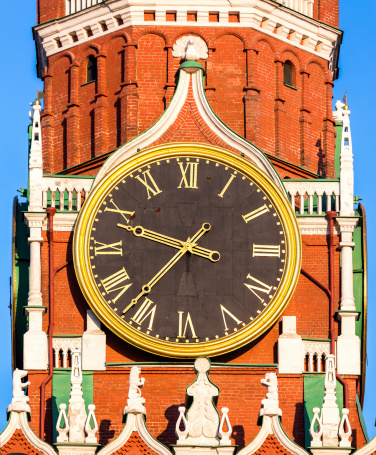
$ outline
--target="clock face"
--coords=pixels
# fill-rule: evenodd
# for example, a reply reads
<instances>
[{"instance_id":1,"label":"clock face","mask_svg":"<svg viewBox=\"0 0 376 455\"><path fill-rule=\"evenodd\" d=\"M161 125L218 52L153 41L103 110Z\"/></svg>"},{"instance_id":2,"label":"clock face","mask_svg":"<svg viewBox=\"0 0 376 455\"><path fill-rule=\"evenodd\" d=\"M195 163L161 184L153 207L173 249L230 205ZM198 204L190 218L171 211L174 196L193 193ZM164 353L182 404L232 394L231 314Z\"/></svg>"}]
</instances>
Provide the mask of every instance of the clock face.
<instances>
[{"instance_id":1,"label":"clock face","mask_svg":"<svg viewBox=\"0 0 376 455\"><path fill-rule=\"evenodd\" d=\"M221 343L228 338L248 331L271 309L284 284L291 244L286 227L286 222L275 200L256 178L229 162L212 155L184 153L174 153L149 159L120 174L100 192L85 232L86 246L86 266L101 309L98 315L110 314L130 337L125 337L132 342L132 333L153 344L174 345L174 352L197 352L199 346Z\"/></svg>"}]
</instances>

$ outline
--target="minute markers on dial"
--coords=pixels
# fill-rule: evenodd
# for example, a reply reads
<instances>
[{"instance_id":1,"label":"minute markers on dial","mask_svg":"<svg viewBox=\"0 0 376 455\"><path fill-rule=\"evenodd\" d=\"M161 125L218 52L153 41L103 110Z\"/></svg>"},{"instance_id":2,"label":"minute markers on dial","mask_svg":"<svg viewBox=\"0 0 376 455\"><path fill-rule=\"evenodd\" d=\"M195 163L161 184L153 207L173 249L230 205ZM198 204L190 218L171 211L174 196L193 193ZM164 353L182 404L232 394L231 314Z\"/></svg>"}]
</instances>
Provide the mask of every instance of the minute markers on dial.
<instances>
[{"instance_id":1,"label":"minute markers on dial","mask_svg":"<svg viewBox=\"0 0 376 455\"><path fill-rule=\"evenodd\" d=\"M136 236L145 238L174 248L181 249L186 243L186 242L146 229L141 226L132 227L128 226L118 223L117 226L125 229L132 233ZM220 253L217 251L204 248L194 244L192 248L189 252L195 255L203 257L213 262L217 262L220 258Z\"/></svg>"}]
</instances>

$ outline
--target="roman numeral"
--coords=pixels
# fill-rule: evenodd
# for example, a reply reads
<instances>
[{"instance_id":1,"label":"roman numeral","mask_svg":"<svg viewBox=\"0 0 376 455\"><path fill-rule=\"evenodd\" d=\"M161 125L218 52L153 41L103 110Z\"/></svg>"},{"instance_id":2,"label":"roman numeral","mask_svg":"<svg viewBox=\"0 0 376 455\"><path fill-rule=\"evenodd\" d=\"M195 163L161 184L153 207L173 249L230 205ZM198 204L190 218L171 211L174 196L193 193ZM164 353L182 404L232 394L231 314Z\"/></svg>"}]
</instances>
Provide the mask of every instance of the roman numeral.
<instances>
[{"instance_id":1,"label":"roman numeral","mask_svg":"<svg viewBox=\"0 0 376 455\"><path fill-rule=\"evenodd\" d=\"M131 217L135 214L134 210L133 212L130 211L120 210L113 200L112 198L110 201L113 205L115 208L116 209L106 207L104 211L109 211L119 213L124 218L127 223L129 223L129 219L124 215L128 215Z\"/></svg>"},{"instance_id":2,"label":"roman numeral","mask_svg":"<svg viewBox=\"0 0 376 455\"><path fill-rule=\"evenodd\" d=\"M280 257L280 245L259 245L253 244L253 257L261 256L266 257Z\"/></svg>"},{"instance_id":3,"label":"roman numeral","mask_svg":"<svg viewBox=\"0 0 376 455\"><path fill-rule=\"evenodd\" d=\"M145 187L147 191L148 197L149 200L151 197L151 195L154 196L162 192L158 187L151 174L149 170L142 172L143 176L143 178L141 178L138 174L136 177ZM148 182L149 180L150 184ZM152 186L149 185L151 184Z\"/></svg>"},{"instance_id":4,"label":"roman numeral","mask_svg":"<svg viewBox=\"0 0 376 455\"><path fill-rule=\"evenodd\" d=\"M223 197L225 193L232 181L236 176L235 174L232 174L229 180L228 181L220 194L217 195L222 198L223 198Z\"/></svg>"},{"instance_id":5,"label":"roman numeral","mask_svg":"<svg viewBox=\"0 0 376 455\"><path fill-rule=\"evenodd\" d=\"M126 271L124 267L122 269L110 276L101 281L101 282L106 293L108 294L111 292L120 291L112 301L114 303L123 295L132 284L133 283L127 284L121 284L125 281L129 279L129 276Z\"/></svg>"},{"instance_id":6,"label":"roman numeral","mask_svg":"<svg viewBox=\"0 0 376 455\"><path fill-rule=\"evenodd\" d=\"M153 303L152 301L147 298L146 297L144 301L136 313L131 319L139 325L141 325L146 318L150 317L149 324L147 328L148 330L152 330L153 323L155 315L156 309L156 305L153 306L155 307L150 308Z\"/></svg>"},{"instance_id":7,"label":"roman numeral","mask_svg":"<svg viewBox=\"0 0 376 455\"><path fill-rule=\"evenodd\" d=\"M184 183L184 188L193 188L197 189L198 188L197 183L197 174L198 164L200 163L187 163L184 169L184 163L179 162L180 169L182 174L182 178L178 187L178 188L182 188L182 184ZM189 183L187 177L187 173L189 178Z\"/></svg>"},{"instance_id":8,"label":"roman numeral","mask_svg":"<svg viewBox=\"0 0 376 455\"><path fill-rule=\"evenodd\" d=\"M269 209L265 203L264 205L260 207L245 215L242 215L242 216L246 223L247 223L253 219L267 212L269 212Z\"/></svg>"},{"instance_id":9,"label":"roman numeral","mask_svg":"<svg viewBox=\"0 0 376 455\"><path fill-rule=\"evenodd\" d=\"M116 243L109 244L105 244L100 242L94 241L95 246L96 245L100 245L94 247L95 252L95 256L103 254L116 255L121 255L122 257L122 241L120 241Z\"/></svg>"},{"instance_id":10,"label":"roman numeral","mask_svg":"<svg viewBox=\"0 0 376 455\"><path fill-rule=\"evenodd\" d=\"M197 338L193 325L191 317L189 312L187 313L187 317L184 325L184 321L183 320L184 316L184 312L182 311L178 311L179 317L179 331L178 338L186 338L186 333L188 324L192 335L192 338ZM184 329L183 331L183 325Z\"/></svg>"},{"instance_id":11,"label":"roman numeral","mask_svg":"<svg viewBox=\"0 0 376 455\"><path fill-rule=\"evenodd\" d=\"M243 322L237 318L228 310L222 305L220 305L223 319L225 327L225 331L229 330L228 329L227 323L226 320L225 313L229 316L235 321L237 325Z\"/></svg>"},{"instance_id":12,"label":"roman numeral","mask_svg":"<svg viewBox=\"0 0 376 455\"><path fill-rule=\"evenodd\" d=\"M251 280L256 284L252 284L244 283L244 284L263 304L264 300L257 292L261 292L265 294L269 294L273 286L269 286L261 281L253 277L249 274L245 277L249 280Z\"/></svg>"}]
</instances>

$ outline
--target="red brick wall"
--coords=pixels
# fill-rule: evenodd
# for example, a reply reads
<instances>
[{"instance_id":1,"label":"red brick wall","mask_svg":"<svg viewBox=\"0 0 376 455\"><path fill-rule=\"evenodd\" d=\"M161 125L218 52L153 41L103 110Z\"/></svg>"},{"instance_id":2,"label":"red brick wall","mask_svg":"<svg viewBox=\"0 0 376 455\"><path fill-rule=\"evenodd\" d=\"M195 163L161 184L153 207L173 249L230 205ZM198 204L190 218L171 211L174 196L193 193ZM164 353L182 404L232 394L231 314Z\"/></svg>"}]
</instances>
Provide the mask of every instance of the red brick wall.
<instances>
[{"instance_id":1,"label":"red brick wall","mask_svg":"<svg viewBox=\"0 0 376 455\"><path fill-rule=\"evenodd\" d=\"M45 172L57 172L110 151L150 127L161 115L173 95L176 71L180 60L172 58L171 45L184 33L197 33L196 29L174 27L154 28L135 27L126 29L127 34L118 32L93 40L90 45L78 45L68 53L55 55L50 58L46 89L48 111L42 116L43 138ZM308 170L333 178L333 166L335 135L331 113L332 82L327 62L305 51L300 50L251 29L212 29L207 27L199 31L209 45L209 58L205 64L207 71L207 96L215 112L228 126L254 143L265 152L289 161ZM98 57L98 81L85 85L87 59L90 53ZM283 64L287 59L293 63L297 91L283 85Z\"/></svg>"}]
</instances>

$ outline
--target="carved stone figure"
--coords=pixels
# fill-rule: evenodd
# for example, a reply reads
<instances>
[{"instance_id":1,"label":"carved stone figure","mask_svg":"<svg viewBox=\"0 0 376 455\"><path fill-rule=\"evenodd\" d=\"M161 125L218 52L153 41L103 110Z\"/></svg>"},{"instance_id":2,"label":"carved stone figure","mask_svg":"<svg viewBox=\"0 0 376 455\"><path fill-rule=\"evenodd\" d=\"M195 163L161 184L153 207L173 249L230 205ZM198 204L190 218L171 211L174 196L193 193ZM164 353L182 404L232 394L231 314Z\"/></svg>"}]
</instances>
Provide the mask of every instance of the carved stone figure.
<instances>
[{"instance_id":1,"label":"carved stone figure","mask_svg":"<svg viewBox=\"0 0 376 455\"><path fill-rule=\"evenodd\" d=\"M128 396L127 405L124 410L124 413L141 413L145 414L146 410L144 406L145 402L145 398L141 397L141 392L140 388L144 387L145 378L140 378L141 368L137 366L133 366L131 369L129 379L129 389Z\"/></svg>"},{"instance_id":2,"label":"carved stone figure","mask_svg":"<svg viewBox=\"0 0 376 455\"><path fill-rule=\"evenodd\" d=\"M261 379L261 384L267 387L268 391L264 400L262 400L262 408L259 415L267 415L271 416L276 415L283 415L279 407L278 388L278 384L277 377L276 373L265 373L265 379Z\"/></svg>"},{"instance_id":3,"label":"carved stone figure","mask_svg":"<svg viewBox=\"0 0 376 455\"><path fill-rule=\"evenodd\" d=\"M83 397L82 386L81 354L78 349L74 349L72 355L71 391L68 410L69 432L69 442L81 443L85 442L85 433L84 429L87 417L86 413L85 404Z\"/></svg>"},{"instance_id":4,"label":"carved stone figure","mask_svg":"<svg viewBox=\"0 0 376 455\"><path fill-rule=\"evenodd\" d=\"M194 364L196 370L198 374L196 379L187 389L187 394L193 398L193 402L187 413L187 420L188 436L185 442L186 444L211 446L219 444L219 440L217 435L219 426L219 415L215 406L213 399L219 395L219 391L218 387L211 383L208 376L208 372L210 369L210 361L206 358L202 357L197 359Z\"/></svg>"},{"instance_id":5,"label":"carved stone figure","mask_svg":"<svg viewBox=\"0 0 376 455\"><path fill-rule=\"evenodd\" d=\"M13 411L25 411L30 412L30 408L28 404L29 400L29 397L25 395L24 389L30 385L30 381L22 382L22 378L26 377L28 373L26 370L15 369L13 373L13 387L12 402L8 408L8 412Z\"/></svg>"},{"instance_id":6,"label":"carved stone figure","mask_svg":"<svg viewBox=\"0 0 376 455\"><path fill-rule=\"evenodd\" d=\"M200 59L204 60L208 58L208 49L206 44L201 37L194 36L184 36L176 41L173 47L172 53L174 57L182 57L186 61L196 61Z\"/></svg>"}]
</instances>

